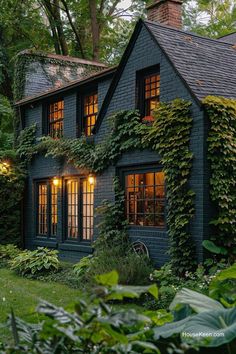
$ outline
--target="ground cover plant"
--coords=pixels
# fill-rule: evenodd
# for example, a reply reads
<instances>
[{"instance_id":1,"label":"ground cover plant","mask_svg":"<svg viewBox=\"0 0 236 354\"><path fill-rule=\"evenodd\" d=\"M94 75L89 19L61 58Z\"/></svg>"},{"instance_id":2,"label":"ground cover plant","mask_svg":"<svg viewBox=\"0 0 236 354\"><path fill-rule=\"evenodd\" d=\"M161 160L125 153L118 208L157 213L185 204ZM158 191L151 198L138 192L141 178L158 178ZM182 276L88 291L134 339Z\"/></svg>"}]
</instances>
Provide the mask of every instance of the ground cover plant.
<instances>
[{"instance_id":1,"label":"ground cover plant","mask_svg":"<svg viewBox=\"0 0 236 354\"><path fill-rule=\"evenodd\" d=\"M27 321L34 322L38 322L39 318L35 311L36 306L41 298L60 306L67 306L74 302L79 295L81 298L81 293L78 289L76 290L54 281L46 282L28 279L24 277L18 276L15 272L5 268L0 268L0 323L4 323L6 321L7 317L13 307L15 315ZM0 327L0 339L6 341L12 337L6 327Z\"/></svg>"},{"instance_id":2,"label":"ground cover plant","mask_svg":"<svg viewBox=\"0 0 236 354\"><path fill-rule=\"evenodd\" d=\"M124 353L160 353L165 354L169 353L232 354L235 343L236 333L236 308L233 304L230 308L225 308L222 303L198 292L184 288L178 292L171 304L169 310L145 311L138 312L134 310L118 308L112 305L112 301L121 301L125 298L136 299L146 291L158 299L158 290L155 284L144 287L122 286L118 285L118 273L114 271L96 277L97 286L91 296L78 300L73 310L68 312L64 309L44 301L40 303L37 309L38 314L46 316L43 322L39 322L36 326L21 320L13 312L9 318L9 325L12 330L15 341L15 345L2 344L2 350L17 353L24 351L28 353L90 353ZM217 282L223 281L235 278L235 265L226 271L219 273ZM223 336L193 336L196 331L200 333L223 333ZM186 337L185 332L189 333Z\"/></svg>"}]
</instances>

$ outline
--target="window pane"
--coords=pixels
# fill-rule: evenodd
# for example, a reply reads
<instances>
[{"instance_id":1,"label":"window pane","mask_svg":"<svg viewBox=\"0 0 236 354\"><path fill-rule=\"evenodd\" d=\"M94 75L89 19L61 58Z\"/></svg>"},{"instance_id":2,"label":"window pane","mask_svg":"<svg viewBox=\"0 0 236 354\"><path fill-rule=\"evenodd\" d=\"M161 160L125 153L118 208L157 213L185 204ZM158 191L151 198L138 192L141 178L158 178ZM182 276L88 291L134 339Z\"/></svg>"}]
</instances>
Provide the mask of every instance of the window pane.
<instances>
[{"instance_id":1,"label":"window pane","mask_svg":"<svg viewBox=\"0 0 236 354\"><path fill-rule=\"evenodd\" d=\"M89 183L88 179L84 179L82 183L82 203L83 205L82 209L83 223L83 237L82 235L83 240L91 240L93 236L93 232L94 212L94 185Z\"/></svg>"},{"instance_id":2,"label":"window pane","mask_svg":"<svg viewBox=\"0 0 236 354\"><path fill-rule=\"evenodd\" d=\"M83 116L84 132L86 136L88 136L92 135L92 132L93 128L95 125L97 117L98 109L98 96L96 92L95 94L89 95L84 97L84 118Z\"/></svg>"},{"instance_id":3,"label":"window pane","mask_svg":"<svg viewBox=\"0 0 236 354\"><path fill-rule=\"evenodd\" d=\"M48 203L47 198L47 184L45 183L39 183L38 186L38 227L37 234L42 236L46 236L47 234L47 207Z\"/></svg>"},{"instance_id":4,"label":"window pane","mask_svg":"<svg viewBox=\"0 0 236 354\"><path fill-rule=\"evenodd\" d=\"M58 216L58 197L57 192L58 194L58 188L52 182L51 187L51 236L56 236L57 234Z\"/></svg>"},{"instance_id":5,"label":"window pane","mask_svg":"<svg viewBox=\"0 0 236 354\"><path fill-rule=\"evenodd\" d=\"M64 109L64 102L65 101L61 100L57 102L55 102L49 105L49 135L53 138L55 139L60 138L63 136L63 129Z\"/></svg>"},{"instance_id":6,"label":"window pane","mask_svg":"<svg viewBox=\"0 0 236 354\"><path fill-rule=\"evenodd\" d=\"M144 115L147 117L152 117L153 113L153 110L159 105L160 85L160 75L155 74L149 76L145 78L145 95L144 99L145 99L144 105L145 109Z\"/></svg>"},{"instance_id":7,"label":"window pane","mask_svg":"<svg viewBox=\"0 0 236 354\"><path fill-rule=\"evenodd\" d=\"M164 226L165 203L164 172L151 172L149 173L144 173L132 174L126 175L125 180L126 213L129 223L135 225L157 226L162 227Z\"/></svg>"},{"instance_id":8,"label":"window pane","mask_svg":"<svg viewBox=\"0 0 236 354\"><path fill-rule=\"evenodd\" d=\"M66 183L66 195L67 201L66 199L67 207L67 236L68 238L77 239L78 237L78 229L79 225L78 224L79 220L78 215L78 180L68 180Z\"/></svg>"}]
</instances>

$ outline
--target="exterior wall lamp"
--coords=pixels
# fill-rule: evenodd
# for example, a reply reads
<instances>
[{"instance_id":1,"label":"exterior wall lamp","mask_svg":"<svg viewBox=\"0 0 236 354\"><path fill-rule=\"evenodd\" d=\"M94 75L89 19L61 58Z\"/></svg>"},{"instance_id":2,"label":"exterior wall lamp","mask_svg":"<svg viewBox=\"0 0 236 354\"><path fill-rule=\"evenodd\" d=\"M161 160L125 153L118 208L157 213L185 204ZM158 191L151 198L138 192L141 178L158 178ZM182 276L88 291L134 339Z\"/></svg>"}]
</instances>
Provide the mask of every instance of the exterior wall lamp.
<instances>
[{"instance_id":1,"label":"exterior wall lamp","mask_svg":"<svg viewBox=\"0 0 236 354\"><path fill-rule=\"evenodd\" d=\"M90 185L94 185L95 183L95 179L94 175L90 174L88 177L88 181Z\"/></svg>"},{"instance_id":2,"label":"exterior wall lamp","mask_svg":"<svg viewBox=\"0 0 236 354\"><path fill-rule=\"evenodd\" d=\"M58 177L54 177L52 183L53 181L53 185L56 187L59 187L60 185L60 178Z\"/></svg>"}]
</instances>

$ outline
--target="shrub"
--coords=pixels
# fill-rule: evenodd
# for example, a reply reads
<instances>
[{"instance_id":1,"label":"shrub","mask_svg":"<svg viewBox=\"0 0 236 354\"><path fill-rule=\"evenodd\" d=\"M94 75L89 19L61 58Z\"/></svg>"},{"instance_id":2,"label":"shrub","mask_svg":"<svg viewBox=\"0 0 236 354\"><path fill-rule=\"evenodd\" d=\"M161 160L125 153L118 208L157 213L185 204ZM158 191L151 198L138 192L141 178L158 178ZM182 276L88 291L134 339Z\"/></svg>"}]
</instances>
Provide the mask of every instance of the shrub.
<instances>
[{"instance_id":1,"label":"shrub","mask_svg":"<svg viewBox=\"0 0 236 354\"><path fill-rule=\"evenodd\" d=\"M28 274L34 274L48 272L52 271L56 271L59 269L60 265L57 254L58 254L58 250L51 250L42 247L38 247L37 250L31 251L27 250L23 251L11 261L11 269L15 270L19 273L23 275Z\"/></svg>"},{"instance_id":2,"label":"shrub","mask_svg":"<svg viewBox=\"0 0 236 354\"><path fill-rule=\"evenodd\" d=\"M120 281L121 284L132 285L142 285L150 283L149 278L149 274L153 271L153 267L150 260L146 256L142 255L138 255L131 250L125 253L118 247L113 247L109 248L105 248L99 251L99 255L93 259L92 263L84 274L85 278L88 282L93 282L94 276L112 271L114 269L118 272Z\"/></svg>"},{"instance_id":3,"label":"shrub","mask_svg":"<svg viewBox=\"0 0 236 354\"><path fill-rule=\"evenodd\" d=\"M8 245L0 245L0 260L9 260L14 258L19 255L19 254L21 251L16 245L10 244L6 244Z\"/></svg>"},{"instance_id":4,"label":"shrub","mask_svg":"<svg viewBox=\"0 0 236 354\"><path fill-rule=\"evenodd\" d=\"M92 265L95 259L96 258L91 255L84 257L77 263L73 266L73 273L79 278L85 275L85 273L87 273Z\"/></svg>"},{"instance_id":5,"label":"shrub","mask_svg":"<svg viewBox=\"0 0 236 354\"><path fill-rule=\"evenodd\" d=\"M158 283L159 289L159 299L158 303L152 302L151 308L168 308L175 295L178 291L184 287L204 293L208 293L209 284L215 274L208 275L205 268L200 264L195 272L190 272L186 271L183 277L178 277L173 273L171 264L167 262L164 266L150 274L150 279Z\"/></svg>"},{"instance_id":6,"label":"shrub","mask_svg":"<svg viewBox=\"0 0 236 354\"><path fill-rule=\"evenodd\" d=\"M62 308L57 307L44 301L37 308L38 313L44 315L44 320L36 325L25 322L11 314L8 322L13 334L15 345L0 343L0 353L59 353L114 354L143 353L158 354L191 353L208 354L234 353L236 334L235 330L236 322L236 308L226 309L217 301L197 292L187 289L182 289L176 296L170 307L170 313L164 310L154 311L142 311L138 313L133 309L124 309L110 305L111 300L121 301L125 298L138 299L141 294L148 293L158 299L158 290L156 285L143 287L125 286L118 285L118 272L112 271L111 273L95 276L99 287L95 288L92 295L84 300L79 299L75 306L74 313L68 312ZM206 336L210 333L223 333L223 336ZM200 336L193 335L197 332L204 334ZM184 332L193 334L185 337Z\"/></svg>"}]
</instances>

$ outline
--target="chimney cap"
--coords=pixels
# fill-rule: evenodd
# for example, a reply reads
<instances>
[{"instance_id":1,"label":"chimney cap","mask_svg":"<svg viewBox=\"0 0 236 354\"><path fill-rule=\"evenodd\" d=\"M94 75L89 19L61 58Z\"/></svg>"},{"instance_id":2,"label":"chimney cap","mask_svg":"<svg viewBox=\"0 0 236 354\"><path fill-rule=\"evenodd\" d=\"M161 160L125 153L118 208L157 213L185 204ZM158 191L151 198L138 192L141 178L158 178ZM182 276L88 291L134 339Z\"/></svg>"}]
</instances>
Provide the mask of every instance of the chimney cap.
<instances>
[{"instance_id":1,"label":"chimney cap","mask_svg":"<svg viewBox=\"0 0 236 354\"><path fill-rule=\"evenodd\" d=\"M181 0L156 0L151 4L147 5L146 8L148 10L162 3L170 1L168 2L171 2L178 3L182 5L183 1Z\"/></svg>"}]
</instances>

